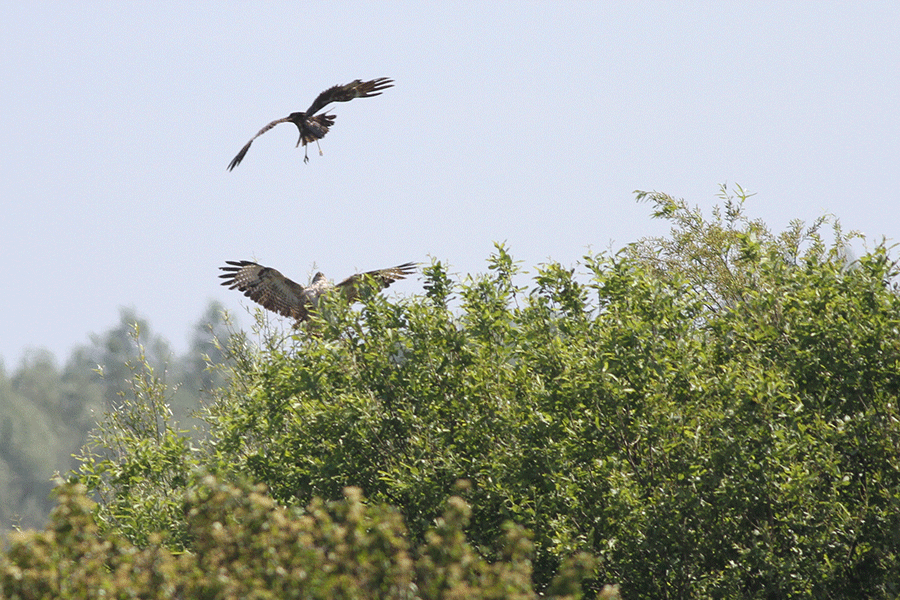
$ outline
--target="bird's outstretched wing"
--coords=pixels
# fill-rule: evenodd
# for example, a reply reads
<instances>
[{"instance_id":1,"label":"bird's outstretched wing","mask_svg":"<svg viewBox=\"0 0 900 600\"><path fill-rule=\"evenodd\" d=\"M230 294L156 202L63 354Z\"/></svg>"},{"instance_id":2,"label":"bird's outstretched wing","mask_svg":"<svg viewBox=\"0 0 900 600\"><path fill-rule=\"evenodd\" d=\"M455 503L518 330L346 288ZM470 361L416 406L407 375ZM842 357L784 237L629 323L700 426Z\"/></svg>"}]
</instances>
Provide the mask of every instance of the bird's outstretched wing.
<instances>
[{"instance_id":1,"label":"bird's outstretched wing","mask_svg":"<svg viewBox=\"0 0 900 600\"><path fill-rule=\"evenodd\" d=\"M277 125L283 123L292 122L291 116L283 118L271 122L265 126L254 136L250 139L234 158L228 166L229 171L233 170L243 159L254 140Z\"/></svg>"},{"instance_id":2,"label":"bird's outstretched wing","mask_svg":"<svg viewBox=\"0 0 900 600\"><path fill-rule=\"evenodd\" d=\"M364 82L358 79L346 85L335 85L319 94L304 114L311 116L332 102L346 102L356 98L365 98L380 95L383 90L393 86L393 79L383 77Z\"/></svg>"},{"instance_id":3,"label":"bird's outstretched wing","mask_svg":"<svg viewBox=\"0 0 900 600\"><path fill-rule=\"evenodd\" d=\"M361 290L364 289L366 281L371 282L377 287L377 291L387 288L395 281L400 280L414 273L418 263L410 262L401 265L389 268L371 271L354 275L338 283L336 287L340 289L349 302L352 302L359 298Z\"/></svg>"},{"instance_id":4,"label":"bird's outstretched wing","mask_svg":"<svg viewBox=\"0 0 900 600\"><path fill-rule=\"evenodd\" d=\"M250 261L225 261L230 266L220 267L225 273L219 276L224 280L221 285L242 291L245 295L265 308L281 315L302 321L308 318L308 305L303 293L304 287L289 279L273 268L269 268Z\"/></svg>"}]
</instances>

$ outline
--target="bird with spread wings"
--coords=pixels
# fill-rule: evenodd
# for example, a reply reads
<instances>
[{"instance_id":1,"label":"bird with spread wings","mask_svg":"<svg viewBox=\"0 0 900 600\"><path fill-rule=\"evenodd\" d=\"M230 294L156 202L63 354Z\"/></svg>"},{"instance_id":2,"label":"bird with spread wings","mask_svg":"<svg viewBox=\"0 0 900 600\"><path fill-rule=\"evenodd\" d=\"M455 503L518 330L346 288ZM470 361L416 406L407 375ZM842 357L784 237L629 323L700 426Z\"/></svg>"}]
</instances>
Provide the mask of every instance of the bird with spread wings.
<instances>
[{"instance_id":1,"label":"bird with spread wings","mask_svg":"<svg viewBox=\"0 0 900 600\"><path fill-rule=\"evenodd\" d=\"M365 98L380 95L383 90L393 86L393 80L385 77L381 77L370 81L364 82L358 79L345 85L335 85L319 94L319 95L305 112L295 112L286 117L271 122L265 126L252 138L246 144L234 158L228 166L229 171L233 170L243 159L255 139L280 123L293 123L298 127L300 136L296 146L303 144L305 152L304 162L308 164L308 151L306 145L314 141L318 144L318 140L325 136L334 122L335 116L329 114L315 115L332 102L346 102L356 98ZM320 146L318 153L322 154Z\"/></svg>"},{"instance_id":2,"label":"bird with spread wings","mask_svg":"<svg viewBox=\"0 0 900 600\"><path fill-rule=\"evenodd\" d=\"M244 260L245 261L226 261L227 265L219 269L226 272L219 277L225 280L221 284L242 292L248 297L270 311L293 318L299 323L307 320L310 313L317 308L319 299L323 294L335 289L342 293L349 303L358 299L365 283L370 282L377 289L385 289L395 281L402 279L415 271L416 263L410 262L390 268L366 272L351 276L335 285L328 281L321 272L316 273L309 286L305 287L287 278L275 269Z\"/></svg>"}]
</instances>

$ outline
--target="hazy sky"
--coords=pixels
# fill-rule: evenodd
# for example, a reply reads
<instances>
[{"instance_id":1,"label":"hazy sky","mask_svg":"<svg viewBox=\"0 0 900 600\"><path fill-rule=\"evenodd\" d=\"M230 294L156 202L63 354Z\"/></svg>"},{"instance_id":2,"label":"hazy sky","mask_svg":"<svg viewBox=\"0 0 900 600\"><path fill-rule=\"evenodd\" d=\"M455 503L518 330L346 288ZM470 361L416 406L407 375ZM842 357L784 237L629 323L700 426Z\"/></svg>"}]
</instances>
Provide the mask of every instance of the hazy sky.
<instances>
[{"instance_id":1,"label":"hazy sky","mask_svg":"<svg viewBox=\"0 0 900 600\"><path fill-rule=\"evenodd\" d=\"M551 259L573 267L589 248L600 250L666 231L632 195L635 189L664 191L709 209L721 183L738 183L757 194L748 209L779 230L795 217L809 221L829 211L873 240L900 237L897 179L900 163L900 2L725 2L367 3L3 2L0 11L0 131L3 141L0 181L4 309L0 315L0 358L12 369L27 347L47 347L63 360L73 347L118 324L119 307L131 306L181 352L191 327L212 299L220 300L248 324L243 296L219 286L218 268L227 259L254 259L304 283L317 268L331 277L433 257L449 262L454 273L483 272L494 241L505 241L526 267ZM306 108L319 92L334 84L385 76L397 82L380 97L335 105L336 125L304 166L294 125L281 125L259 139L233 173L225 169L240 147L266 122ZM403 294L418 293L422 283L414 279L391 288Z\"/></svg>"}]
</instances>

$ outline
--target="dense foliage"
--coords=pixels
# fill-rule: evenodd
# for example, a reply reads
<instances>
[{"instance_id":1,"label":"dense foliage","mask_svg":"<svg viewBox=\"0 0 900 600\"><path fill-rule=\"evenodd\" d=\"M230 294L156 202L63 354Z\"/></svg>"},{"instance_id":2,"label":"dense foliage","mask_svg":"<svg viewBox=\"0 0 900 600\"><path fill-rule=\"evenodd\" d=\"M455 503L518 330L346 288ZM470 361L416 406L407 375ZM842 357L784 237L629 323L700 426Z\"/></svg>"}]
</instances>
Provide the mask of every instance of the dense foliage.
<instances>
[{"instance_id":1,"label":"dense foliage","mask_svg":"<svg viewBox=\"0 0 900 600\"><path fill-rule=\"evenodd\" d=\"M449 497L444 511L420 547L410 547L401 516L388 506L365 504L357 488L345 489L345 499L327 504L316 500L304 510L279 508L260 487L224 485L208 477L191 488L182 506L192 543L191 552L175 554L162 544L164 538L156 534L140 549L118 534L98 535L90 501L84 496L84 487L67 484L58 489L59 502L45 531L12 534L7 555L0 555L0 597L17 600L122 598L167 599L175 598L294 599L397 599L536 600L530 578L530 544L524 531L514 526L506 530L503 559L491 565L476 555L465 540L463 530L469 519L469 508L459 497ZM553 598L574 598L578 591L578 577L591 563L581 556L567 564L550 590ZM601 595L611 600L619 597L612 586Z\"/></svg>"},{"instance_id":2,"label":"dense foliage","mask_svg":"<svg viewBox=\"0 0 900 600\"><path fill-rule=\"evenodd\" d=\"M264 326L259 345L238 334L228 343L230 382L202 412L209 437L195 444L166 417L165 387L151 369L135 374L136 405L109 417L84 459L79 478L103 500L95 512L102 532L123 534L143 548L152 545L153 531L166 530L168 548L194 551L197 539L181 503L199 469L225 481L263 482L276 504L295 508L342 498L346 486L358 486L374 505L388 504L400 510L413 545L425 544L458 480L471 482L464 498L473 508L465 534L475 552L489 561L505 557L509 521L533 532L535 587L547 590L566 559L586 551L597 559L587 587L597 592L605 583L620 583L625 597L683 598L896 597L900 589L900 297L892 284L898 271L888 249L880 245L853 260L851 241L834 222L831 242L824 238L825 218L806 226L797 221L777 236L744 214L745 193L729 196L723 186L722 203L710 218L665 194L638 193L673 227L670 236L643 240L614 253L586 256L580 273L557 264L542 264L528 281L505 247L498 245L487 274L454 281L439 261L424 269L425 295L395 302L373 295L357 312L336 299L325 302L311 326L286 333Z\"/></svg>"},{"instance_id":3,"label":"dense foliage","mask_svg":"<svg viewBox=\"0 0 900 600\"><path fill-rule=\"evenodd\" d=\"M827 247L820 233L824 219L805 229L799 222L778 237L743 216L743 198L728 198L709 222L683 203L658 194L648 196L658 214L674 221L670 237L640 242L615 256L587 256L587 283L557 264L540 266L529 291L516 286L517 266L502 246L491 259L488 275L453 284L439 263L426 269L426 297L395 305L375 297L358 316L333 306L315 332L244 356L233 386L209 416L216 438L214 456L223 466L269 485L274 497L287 504L306 503L312 495L333 499L348 482L362 487L370 497L400 507L414 534L421 536L440 510L440 500L458 477L473 481L467 500L476 508L469 537L486 556L496 553L504 521L510 519L535 532L537 583L547 583L563 557L584 549L602 559L595 575L599 582L622 582L624 594L645 597L774 597L840 595L892 596L897 593L900 540L900 435L897 406L900 389L900 300L890 285L896 267L882 246L851 263L847 257L848 238L835 228L835 243ZM448 308L455 296L460 310Z\"/></svg>"}]
</instances>

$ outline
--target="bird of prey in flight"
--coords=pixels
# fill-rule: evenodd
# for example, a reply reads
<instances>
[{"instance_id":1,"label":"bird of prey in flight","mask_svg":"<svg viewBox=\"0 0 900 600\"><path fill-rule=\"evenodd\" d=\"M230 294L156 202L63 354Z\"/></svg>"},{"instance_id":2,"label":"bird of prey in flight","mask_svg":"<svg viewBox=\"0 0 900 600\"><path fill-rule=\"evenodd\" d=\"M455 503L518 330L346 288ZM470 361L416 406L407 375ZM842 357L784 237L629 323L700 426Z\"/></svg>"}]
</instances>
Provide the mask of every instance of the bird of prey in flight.
<instances>
[{"instance_id":1,"label":"bird of prey in flight","mask_svg":"<svg viewBox=\"0 0 900 600\"><path fill-rule=\"evenodd\" d=\"M365 98L380 95L383 90L393 86L393 80L385 77L381 77L370 81L364 82L358 79L345 85L335 85L319 94L319 95L305 112L295 112L286 117L271 122L266 125L252 138L246 144L234 158L228 166L229 172L241 162L255 139L275 126L282 123L293 123L299 128L299 138L296 146L303 144L305 152L304 162L308 163L307 145L315 140L318 148L318 140L325 136L334 122L335 115L326 114L315 115L332 102L346 102L356 98ZM320 146L318 153L322 154Z\"/></svg>"},{"instance_id":2,"label":"bird of prey in flight","mask_svg":"<svg viewBox=\"0 0 900 600\"><path fill-rule=\"evenodd\" d=\"M395 267L371 271L351 276L335 285L328 281L321 272L316 273L310 285L305 287L287 278L275 269L263 266L251 261L225 261L228 266L220 267L225 273L219 276L223 279L222 285L239 291L268 310L284 316L294 318L298 323L308 320L310 312L316 309L321 295L332 290L338 290L351 303L358 299L367 281L379 290L387 288L393 282L404 278L415 271L416 263L409 262Z\"/></svg>"}]
</instances>

